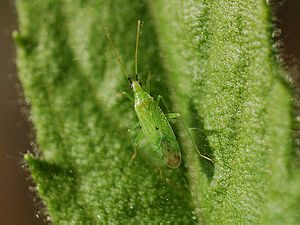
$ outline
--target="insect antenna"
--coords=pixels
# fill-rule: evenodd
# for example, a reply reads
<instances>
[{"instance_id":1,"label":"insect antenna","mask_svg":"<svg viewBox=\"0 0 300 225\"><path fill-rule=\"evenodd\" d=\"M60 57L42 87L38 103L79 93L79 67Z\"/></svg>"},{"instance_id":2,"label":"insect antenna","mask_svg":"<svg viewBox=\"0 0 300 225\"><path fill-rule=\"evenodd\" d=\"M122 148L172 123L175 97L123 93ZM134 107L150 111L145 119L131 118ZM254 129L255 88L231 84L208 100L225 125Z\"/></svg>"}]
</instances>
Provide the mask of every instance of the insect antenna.
<instances>
[{"instance_id":1,"label":"insect antenna","mask_svg":"<svg viewBox=\"0 0 300 225\"><path fill-rule=\"evenodd\" d=\"M108 39L112 48L117 59L122 68L123 71L130 83L131 85L132 83L132 81L127 72L116 51L113 44L110 34L107 28L105 28L105 29L107 36Z\"/></svg>"},{"instance_id":2,"label":"insect antenna","mask_svg":"<svg viewBox=\"0 0 300 225\"><path fill-rule=\"evenodd\" d=\"M138 20L137 29L137 34L136 43L135 58L135 67L136 81L138 81L138 75L137 68L138 52L139 35L140 31L140 20Z\"/></svg>"}]
</instances>

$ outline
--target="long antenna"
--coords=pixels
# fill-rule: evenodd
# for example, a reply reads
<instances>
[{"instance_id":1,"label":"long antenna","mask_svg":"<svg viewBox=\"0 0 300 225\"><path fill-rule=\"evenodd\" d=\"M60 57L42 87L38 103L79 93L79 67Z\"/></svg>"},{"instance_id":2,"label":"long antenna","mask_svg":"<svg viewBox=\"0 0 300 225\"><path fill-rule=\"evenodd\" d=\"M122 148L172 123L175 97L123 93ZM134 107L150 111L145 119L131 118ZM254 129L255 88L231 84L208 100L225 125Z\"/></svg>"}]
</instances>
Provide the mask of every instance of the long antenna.
<instances>
[{"instance_id":1,"label":"long antenna","mask_svg":"<svg viewBox=\"0 0 300 225\"><path fill-rule=\"evenodd\" d=\"M137 29L137 33L136 44L135 59L135 72L137 78L137 65L138 51L139 34L140 32L140 20L138 20Z\"/></svg>"},{"instance_id":2,"label":"long antenna","mask_svg":"<svg viewBox=\"0 0 300 225\"><path fill-rule=\"evenodd\" d=\"M110 36L110 34L107 28L105 28L105 29L107 36L108 39L112 48L117 59L122 68L122 69L130 83L132 83L131 79L128 74L118 55L114 47L112 40Z\"/></svg>"}]
</instances>

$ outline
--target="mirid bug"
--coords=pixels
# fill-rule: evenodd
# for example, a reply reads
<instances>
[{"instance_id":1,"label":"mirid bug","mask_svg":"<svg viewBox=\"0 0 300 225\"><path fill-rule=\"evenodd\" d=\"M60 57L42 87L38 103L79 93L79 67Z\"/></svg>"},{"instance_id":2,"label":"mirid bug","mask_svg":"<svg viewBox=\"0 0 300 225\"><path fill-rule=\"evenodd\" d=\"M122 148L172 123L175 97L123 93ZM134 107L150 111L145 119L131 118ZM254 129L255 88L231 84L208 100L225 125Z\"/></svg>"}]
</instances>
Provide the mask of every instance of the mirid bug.
<instances>
[{"instance_id":1,"label":"mirid bug","mask_svg":"<svg viewBox=\"0 0 300 225\"><path fill-rule=\"evenodd\" d=\"M138 78L137 67L138 48L140 27L140 19L137 25L137 33L135 55L135 75L136 79L135 81L131 79L119 57L115 49L107 27L105 29L109 42L120 65L133 90L134 98L126 93L128 98L134 102L134 108L139 121L137 125L142 128L135 140L135 144L137 145L143 134L162 160L163 160L165 164L171 168L178 168L181 163L181 155L180 148L172 128L169 123L168 119L177 118L182 116L178 113L170 113L164 114L159 105L161 99L165 105L164 99L159 95L156 100L148 94L149 92L149 84L146 85L146 91L144 91ZM197 150L200 156L208 160L213 162L213 160L201 154L194 142L187 128L181 118L181 120L185 129L191 139L194 146ZM136 150L135 153L132 159L136 156Z\"/></svg>"}]
</instances>

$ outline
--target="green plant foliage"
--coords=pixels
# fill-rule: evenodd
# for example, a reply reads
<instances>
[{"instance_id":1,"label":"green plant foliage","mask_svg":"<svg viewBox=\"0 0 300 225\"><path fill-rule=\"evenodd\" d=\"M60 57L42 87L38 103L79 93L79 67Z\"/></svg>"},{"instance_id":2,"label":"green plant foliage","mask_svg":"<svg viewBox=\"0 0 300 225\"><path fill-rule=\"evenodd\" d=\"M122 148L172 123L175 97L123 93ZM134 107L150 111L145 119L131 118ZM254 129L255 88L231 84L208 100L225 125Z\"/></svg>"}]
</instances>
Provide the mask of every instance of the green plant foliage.
<instances>
[{"instance_id":1,"label":"green plant foliage","mask_svg":"<svg viewBox=\"0 0 300 225\"><path fill-rule=\"evenodd\" d=\"M168 1L164 0L146 1L115 0L111 1L92 0L82 1L58 0L54 1L34 0L17 0L20 31L15 34L19 75L26 97L31 99L31 119L36 131L36 140L40 150L33 155L26 153L25 158L37 187L38 193L45 202L51 221L55 224L189 224L197 223L220 224L250 223L263 224L299 224L300 196L300 178L293 141L293 129L295 125L291 91L284 81L286 76L276 61L272 38L271 15L268 5L263 1L221 1L208 0ZM108 27L117 50L128 71L133 74L136 25L138 18L145 22L142 28L139 63L140 79L145 82L148 71L151 75L151 96L163 95L169 107L182 113L192 130L196 142L202 152L216 160L213 165L198 156L184 133L180 124L173 124L181 144L184 161L179 169L162 168L167 181L161 180L158 168L141 153L131 162L131 158L134 152L132 142L134 134L127 131L137 120L131 103L121 95L122 91L130 92L130 88L113 54L105 35L104 28ZM142 140L140 147L144 152L151 151L146 141Z\"/></svg>"}]
</instances>

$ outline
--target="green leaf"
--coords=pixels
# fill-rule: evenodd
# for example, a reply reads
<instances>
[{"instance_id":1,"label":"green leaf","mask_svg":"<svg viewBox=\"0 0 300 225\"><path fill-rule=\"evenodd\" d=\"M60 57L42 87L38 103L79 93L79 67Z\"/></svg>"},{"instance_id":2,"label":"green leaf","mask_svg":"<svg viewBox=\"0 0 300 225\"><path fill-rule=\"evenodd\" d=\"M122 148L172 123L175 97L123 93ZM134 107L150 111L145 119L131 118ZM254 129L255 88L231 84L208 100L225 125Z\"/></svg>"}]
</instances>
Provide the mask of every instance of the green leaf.
<instances>
[{"instance_id":1,"label":"green leaf","mask_svg":"<svg viewBox=\"0 0 300 225\"><path fill-rule=\"evenodd\" d=\"M218 1L208 0L168 1L164 0L146 1L101 1L97 0L79 1L58 0L54 1L33 0L17 0L20 32L15 34L19 75L26 96L31 101L31 118L36 131L36 140L40 150L33 156L27 153L25 157L40 195L45 202L52 222L58 224L189 224L197 223L222 224L252 223L265 224L297 224L300 219L300 178L293 137L294 117L293 95L286 81L286 75L277 63L272 38L272 17L268 5L263 1ZM130 88L115 58L105 35L104 27L108 27L117 50L129 73L133 74L136 27L138 18L143 21L139 52L139 72L144 83L149 72L151 76L151 96L163 95L171 109L182 113L189 126L200 151L216 160L213 164L200 158L178 122L174 128L181 145L184 161L179 169L162 168L166 181L160 178L159 169L140 151L134 161L130 161L134 152L132 140L134 136L126 130L137 122L132 103L122 96L123 91L130 92ZM138 150L152 151L144 138Z\"/></svg>"}]
</instances>

